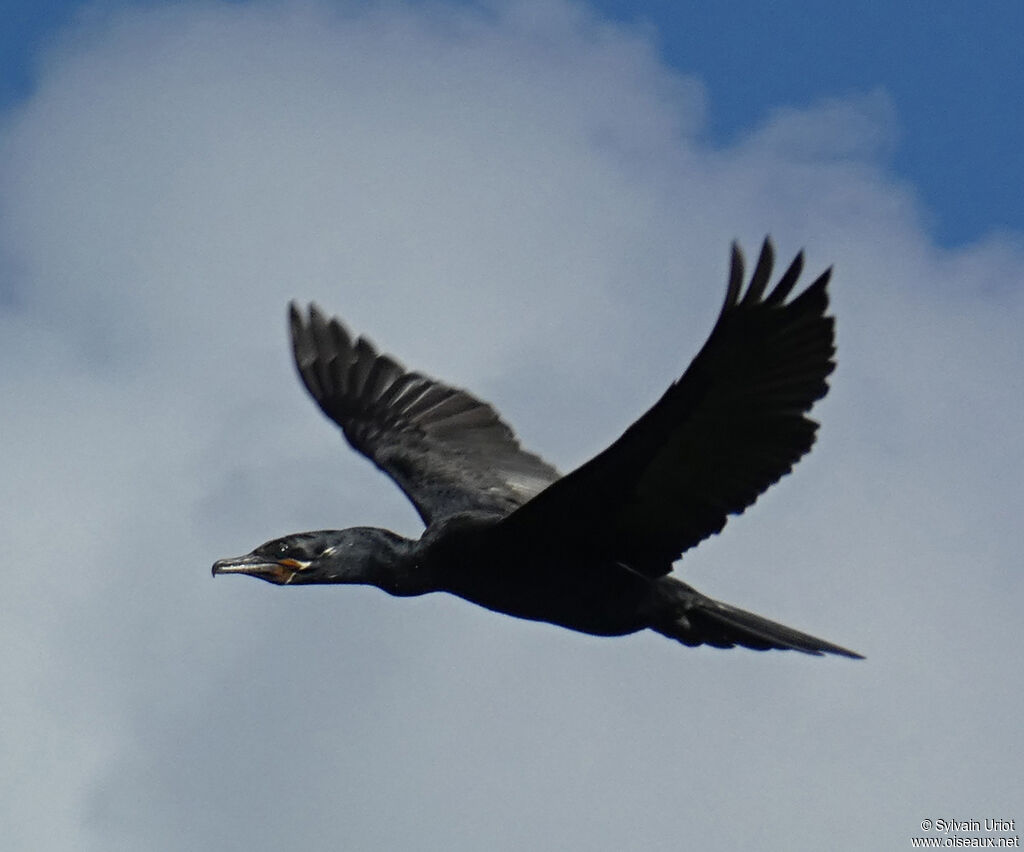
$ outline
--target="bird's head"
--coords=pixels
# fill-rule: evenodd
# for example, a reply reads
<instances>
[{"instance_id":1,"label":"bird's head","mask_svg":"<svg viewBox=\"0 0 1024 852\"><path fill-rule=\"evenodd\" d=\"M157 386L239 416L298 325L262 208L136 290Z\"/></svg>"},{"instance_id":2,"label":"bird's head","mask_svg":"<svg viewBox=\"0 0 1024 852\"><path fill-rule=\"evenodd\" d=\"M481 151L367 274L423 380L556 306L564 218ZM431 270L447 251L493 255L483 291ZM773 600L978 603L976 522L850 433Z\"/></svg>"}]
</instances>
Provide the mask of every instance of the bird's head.
<instances>
[{"instance_id":1,"label":"bird's head","mask_svg":"<svg viewBox=\"0 0 1024 852\"><path fill-rule=\"evenodd\" d=\"M212 566L212 574L245 574L279 585L342 583L364 583L381 586L380 580L396 562L402 538L388 531L369 527L357 527L343 530L296 533L269 541L244 556L219 560Z\"/></svg>"}]
</instances>

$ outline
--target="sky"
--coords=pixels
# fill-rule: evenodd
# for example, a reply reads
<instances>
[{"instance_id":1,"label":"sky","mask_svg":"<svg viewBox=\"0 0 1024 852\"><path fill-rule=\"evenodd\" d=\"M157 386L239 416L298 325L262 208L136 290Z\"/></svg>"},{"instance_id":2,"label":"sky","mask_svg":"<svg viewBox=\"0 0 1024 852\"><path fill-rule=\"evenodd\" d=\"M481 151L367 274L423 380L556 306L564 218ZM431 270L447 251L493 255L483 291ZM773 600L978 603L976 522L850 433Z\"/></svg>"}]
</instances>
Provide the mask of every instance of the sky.
<instances>
[{"instance_id":1,"label":"sky","mask_svg":"<svg viewBox=\"0 0 1024 852\"><path fill-rule=\"evenodd\" d=\"M899 3L860 17L834 4L717 4L524 2L333 4L318 2L12 3L0 40L0 421L6 582L0 601L0 818L8 850L524 849L902 849L933 819L1024 819L1020 533L1024 241L1021 202L1019 4ZM866 661L683 647L653 633L608 640L500 616L441 594L397 601L370 587L290 588L208 574L210 563L291 531L371 524L418 536L419 520L394 486L352 451L304 395L289 360L286 302L314 300L405 363L493 401L526 445L566 472L604 448L681 373L710 330L723 294L732 239L752 255L770 232L782 262L805 247L809 274L831 265L839 357L815 450L752 508L679 562L676 573L706 593L866 654Z\"/></svg>"}]
</instances>

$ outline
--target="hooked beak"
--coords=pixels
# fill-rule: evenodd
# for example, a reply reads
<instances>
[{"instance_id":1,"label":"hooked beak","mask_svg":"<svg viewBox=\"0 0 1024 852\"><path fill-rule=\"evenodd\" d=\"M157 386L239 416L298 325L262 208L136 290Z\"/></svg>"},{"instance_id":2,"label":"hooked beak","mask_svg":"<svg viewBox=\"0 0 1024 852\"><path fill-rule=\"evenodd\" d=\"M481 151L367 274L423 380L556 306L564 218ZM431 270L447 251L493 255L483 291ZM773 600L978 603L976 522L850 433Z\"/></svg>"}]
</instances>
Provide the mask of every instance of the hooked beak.
<instances>
[{"instance_id":1,"label":"hooked beak","mask_svg":"<svg viewBox=\"0 0 1024 852\"><path fill-rule=\"evenodd\" d=\"M298 572L308 567L309 563L289 558L278 560L269 560L264 557L249 554L244 556L219 560L212 565L212 577L221 574L242 574L251 576L280 585L291 584Z\"/></svg>"}]
</instances>

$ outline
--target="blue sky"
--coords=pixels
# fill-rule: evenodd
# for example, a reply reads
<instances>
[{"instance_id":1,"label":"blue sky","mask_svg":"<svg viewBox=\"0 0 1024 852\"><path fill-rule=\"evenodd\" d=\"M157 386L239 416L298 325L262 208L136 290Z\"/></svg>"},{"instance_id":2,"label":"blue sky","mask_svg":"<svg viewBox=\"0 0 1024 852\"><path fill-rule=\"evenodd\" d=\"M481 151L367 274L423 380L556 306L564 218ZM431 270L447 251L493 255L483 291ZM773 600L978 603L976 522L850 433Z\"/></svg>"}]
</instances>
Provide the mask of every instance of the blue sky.
<instances>
[{"instance_id":1,"label":"blue sky","mask_svg":"<svg viewBox=\"0 0 1024 852\"><path fill-rule=\"evenodd\" d=\"M622 19L646 19L654 24L667 59L684 72L698 73L709 88L709 132L723 143L760 121L775 104L803 106L821 99L881 88L891 96L898 118L898 133L891 152L891 167L914 186L934 218L930 224L943 242L966 242L993 228L1024 227L1024 161L1019 145L1024 123L1018 95L1024 85L1024 65L1017 36L1024 28L1024 6L1015 2L984 2L976 4L922 0L864 4L786 0L770 3L747 0L723 3L597 3L598 7Z\"/></svg>"},{"instance_id":2,"label":"blue sky","mask_svg":"<svg viewBox=\"0 0 1024 852\"><path fill-rule=\"evenodd\" d=\"M108 3L79 17L67 5L7 4L0 133L0 529L5 554L0 613L0 819L6 851L109 850L568 849L850 850L906 848L926 819L1024 819L1020 530L1024 404L1024 267L1014 6L889 5L891 17L844 21L839 7L738 4L612 6L522 1L336 6L304 0L195 3ZM211 562L291 531L372 524L417 537L422 526L395 486L346 446L303 393L290 362L285 317L288 300L314 301L406 364L492 401L528 448L568 471L608 445L675 380L706 337L722 299L732 239L752 253L769 232L782 262L804 247L808 274L835 265L830 291L839 349L815 450L750 509L675 566L700 590L866 654L866 661L684 647L652 633L608 640L496 615L443 594L399 601L368 587L284 588L209 574Z\"/></svg>"},{"instance_id":3,"label":"blue sky","mask_svg":"<svg viewBox=\"0 0 1024 852\"><path fill-rule=\"evenodd\" d=\"M801 108L822 99L882 89L891 97L898 116L898 129L889 154L891 168L913 186L927 210L928 224L941 242L952 245L973 241L992 229L1024 229L1024 159L1019 150L1024 132L1024 111L1019 104L1024 78L1018 35L1024 31L1024 6L1013 0L989 0L976 4L920 0L863 5L831 2L734 0L723 3L683 2L614 2L598 0L590 5L613 20L649 27L664 59L683 73L699 74L709 93L706 131L715 142L726 143L763 121L770 110L784 104ZM87 3L73 0L5 0L4 30L0 33L0 107L17 102L31 92L36 56Z\"/></svg>"}]
</instances>

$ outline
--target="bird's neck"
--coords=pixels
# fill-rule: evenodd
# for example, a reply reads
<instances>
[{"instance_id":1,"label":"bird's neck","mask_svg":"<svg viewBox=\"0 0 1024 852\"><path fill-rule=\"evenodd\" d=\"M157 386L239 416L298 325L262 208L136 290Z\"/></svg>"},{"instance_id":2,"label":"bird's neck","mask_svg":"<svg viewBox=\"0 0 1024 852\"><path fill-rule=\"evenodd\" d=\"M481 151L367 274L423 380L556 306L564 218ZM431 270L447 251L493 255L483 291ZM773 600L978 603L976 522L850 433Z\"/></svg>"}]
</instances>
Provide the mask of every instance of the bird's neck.
<instances>
[{"instance_id":1,"label":"bird's neck","mask_svg":"<svg viewBox=\"0 0 1024 852\"><path fill-rule=\"evenodd\" d=\"M418 543L383 529L360 528L360 544L350 549L342 545L338 550L337 569L326 577L324 581L331 583L373 585L395 596L409 596L422 594L434 590L429 577L419 566L416 551Z\"/></svg>"},{"instance_id":2,"label":"bird's neck","mask_svg":"<svg viewBox=\"0 0 1024 852\"><path fill-rule=\"evenodd\" d=\"M436 590L435 586L417 563L415 556L411 550L415 542L405 541L407 547L400 550L392 561L384 562L373 560L370 568L371 584L392 595L401 597L421 595Z\"/></svg>"}]
</instances>

